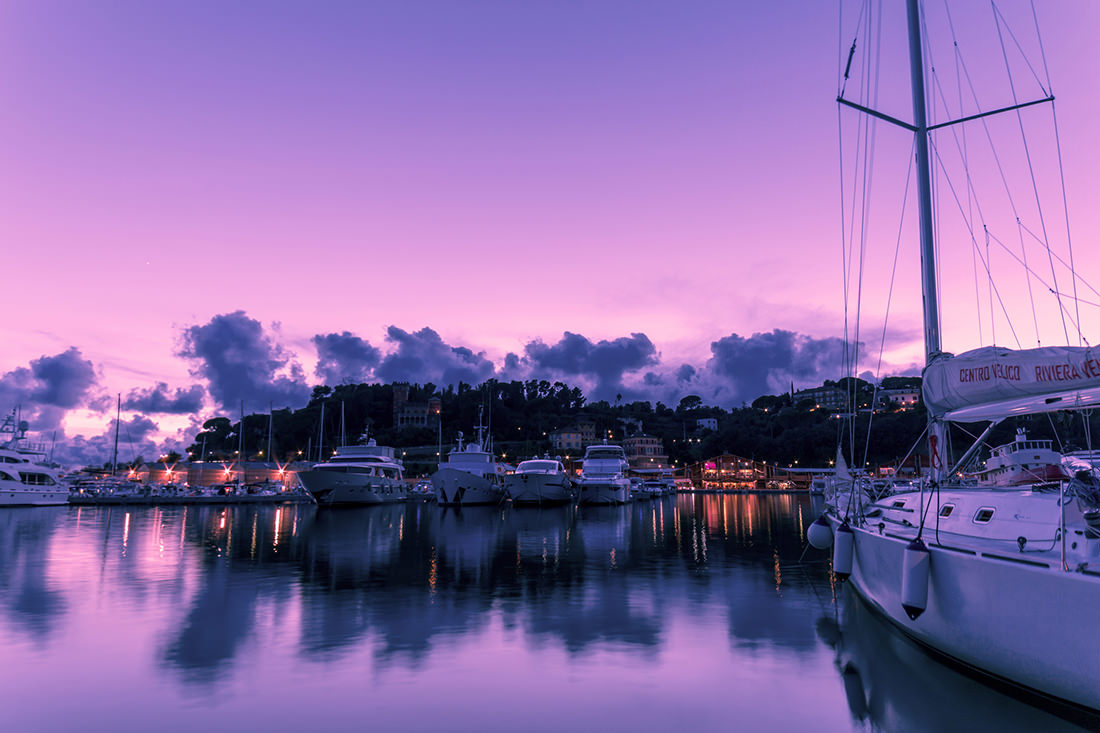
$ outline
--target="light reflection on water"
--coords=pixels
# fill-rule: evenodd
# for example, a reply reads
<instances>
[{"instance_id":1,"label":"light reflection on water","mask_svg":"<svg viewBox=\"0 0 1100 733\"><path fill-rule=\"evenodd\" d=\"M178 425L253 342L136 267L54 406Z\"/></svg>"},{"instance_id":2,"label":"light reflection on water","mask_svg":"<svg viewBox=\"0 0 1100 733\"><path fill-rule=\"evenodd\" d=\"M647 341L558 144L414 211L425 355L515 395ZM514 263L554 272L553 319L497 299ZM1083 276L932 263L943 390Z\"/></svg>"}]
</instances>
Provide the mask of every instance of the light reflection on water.
<instances>
[{"instance_id":1,"label":"light reflection on water","mask_svg":"<svg viewBox=\"0 0 1100 733\"><path fill-rule=\"evenodd\" d=\"M158 728L453 730L651 729L684 725L762 730L949 729L964 721L968 730L1055 729L1064 724L934 663L832 584L820 552L801 565L805 528L818 513L805 496L683 496L625 506L539 509L471 508L455 511L417 503L337 511L303 507L148 507L7 509L0 512L0 641L5 651L0 677L6 729L51 730L88 725L122 731Z\"/></svg>"}]
</instances>

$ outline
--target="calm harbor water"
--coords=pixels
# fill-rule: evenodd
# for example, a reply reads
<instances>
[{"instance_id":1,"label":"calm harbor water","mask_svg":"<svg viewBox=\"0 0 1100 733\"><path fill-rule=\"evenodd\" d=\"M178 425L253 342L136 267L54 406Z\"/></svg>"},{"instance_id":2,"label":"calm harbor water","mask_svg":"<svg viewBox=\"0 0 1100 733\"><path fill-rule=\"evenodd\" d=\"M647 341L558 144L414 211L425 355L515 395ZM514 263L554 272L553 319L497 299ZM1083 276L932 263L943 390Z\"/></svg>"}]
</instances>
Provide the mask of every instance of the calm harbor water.
<instances>
[{"instance_id":1,"label":"calm harbor water","mask_svg":"<svg viewBox=\"0 0 1100 733\"><path fill-rule=\"evenodd\" d=\"M683 495L616 508L471 508L455 511L418 503L346 510L318 510L313 507L110 507L6 509L0 512L0 695L5 730L441 730L714 730L1061 730L1071 726L934 662L864 608L845 588L832 585L823 554L811 550L801 564L805 530L818 513L808 496Z\"/></svg>"}]
</instances>

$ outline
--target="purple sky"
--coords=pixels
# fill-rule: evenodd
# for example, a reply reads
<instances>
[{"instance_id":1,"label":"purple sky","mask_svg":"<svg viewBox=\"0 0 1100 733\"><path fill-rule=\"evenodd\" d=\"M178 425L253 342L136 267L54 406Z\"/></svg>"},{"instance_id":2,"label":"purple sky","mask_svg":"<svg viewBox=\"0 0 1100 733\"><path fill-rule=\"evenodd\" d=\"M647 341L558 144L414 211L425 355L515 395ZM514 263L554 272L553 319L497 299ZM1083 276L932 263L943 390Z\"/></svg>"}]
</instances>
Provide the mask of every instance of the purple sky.
<instances>
[{"instance_id":1,"label":"purple sky","mask_svg":"<svg viewBox=\"0 0 1100 733\"><path fill-rule=\"evenodd\" d=\"M787 385L806 386L839 374L836 343L844 329L836 92L838 58L852 40L860 4L845 3L841 43L835 2L604 2L116 2L15 2L0 9L0 232L5 242L0 409L36 403L38 427L64 426L66 437L101 434L114 393L127 399L126 420L152 419L148 435L188 434L196 403L203 418L243 397L259 412L269 399L291 403L322 377L356 379L546 376L584 385L597 397L616 392L671 401L691 391L727 407ZM1100 114L1100 4L1066 0L1037 8L1055 94L1077 269L1087 278L1098 268L1095 121ZM859 369L875 371L884 299L896 237L909 142L906 134L879 125L870 245L860 338L876 351ZM958 351L995 340L1013 346L1003 324L977 329L971 248L963 235L960 249L944 256L944 347ZM911 369L922 360L915 246L907 226L883 374ZM904 39L891 6L883 25L883 79L878 106L909 119ZM968 66L988 108L1011 103L1011 90L985 77L987 67L1004 76L999 47L970 46ZM997 4L1033 62L1041 65L1028 3ZM993 33L988 1L952 4L955 28ZM1059 192L1044 208L1051 240L1066 238ZM954 84L957 69L941 36L932 50L939 75ZM1036 344L1030 310L1022 315L1021 346ZM1021 99L1037 95L1028 74L1014 70ZM1025 117L1048 126L1028 133L1051 138L1049 109ZM1057 316L1038 314L1035 319L1064 341ZM1085 333L1096 323L1096 307L1081 306ZM1028 301L1019 283L1003 295L1014 304ZM1027 168L1008 173L1030 196ZM944 189L940 207L945 216L958 210ZM1057 168L1046 167L1037 180L1056 184ZM1019 245L1015 225L996 234ZM1055 157L1036 146L1032 157L1048 164ZM985 132L967 127L974 148ZM1001 185L987 165L980 179ZM972 311L957 317L955 296ZM930 25L942 6L928 5Z\"/></svg>"}]
</instances>

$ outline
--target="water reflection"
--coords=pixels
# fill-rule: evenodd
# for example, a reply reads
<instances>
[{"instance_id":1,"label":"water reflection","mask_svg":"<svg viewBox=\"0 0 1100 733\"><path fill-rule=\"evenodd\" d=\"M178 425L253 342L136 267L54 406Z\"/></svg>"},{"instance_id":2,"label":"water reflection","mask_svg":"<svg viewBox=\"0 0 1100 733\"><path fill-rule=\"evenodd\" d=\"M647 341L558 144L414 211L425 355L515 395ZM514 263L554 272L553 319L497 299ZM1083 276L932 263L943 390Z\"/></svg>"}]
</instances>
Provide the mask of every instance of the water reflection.
<instances>
[{"instance_id":1,"label":"water reflection","mask_svg":"<svg viewBox=\"0 0 1100 733\"><path fill-rule=\"evenodd\" d=\"M53 673L81 663L131 672L149 695L158 690L170 706L180 691L233 702L247 711L258 658L272 671L265 693L298 697L307 683L349 714L368 703L355 693L367 668L374 685L394 685L391 696L370 698L371 713L383 721L388 704L397 717L418 700L417 688L431 685L438 703L496 710L493 728L528 720L537 704L548 726L573 722L587 706L603 715L610 703L630 722L647 727L681 719L686 696L700 719L718 723L736 714L764 729L811 721L816 729L953 727L928 700L960 690L944 708L961 720L1002 720L987 711L1008 699L969 680L941 679L938 664L920 661L842 594L838 605L826 565L816 558L801 564L805 529L817 514L808 497L685 495L618 507L467 507L457 511L422 503L321 511L305 506L62 508L0 511L0 643L31 642L49 654L15 659L11 667L34 663ZM501 708L500 693L474 683L496 676L519 697ZM94 640L116 647L119 659L81 659ZM1051 726L1045 715L1025 706L1007 719ZM677 694L653 695L655 678ZM915 668L928 684L906 686ZM69 629L65 644L53 641L61 628ZM570 698L572 708L555 705L556 697ZM15 672L0 672L1 685Z\"/></svg>"},{"instance_id":2,"label":"water reflection","mask_svg":"<svg viewBox=\"0 0 1100 733\"><path fill-rule=\"evenodd\" d=\"M0 509L0 599L4 616L22 628L33 638L40 638L50 633L66 610L66 601L49 574L49 561L50 541L57 527L64 517L64 510L53 507Z\"/></svg>"},{"instance_id":3,"label":"water reflection","mask_svg":"<svg viewBox=\"0 0 1100 733\"><path fill-rule=\"evenodd\" d=\"M822 640L836 650L836 667L843 679L846 698L854 718L882 730L956 730L979 731L1034 730L1054 731L1079 730L1077 726L1002 693L934 659L922 648L895 630L849 589L845 589L838 619L827 616L819 618L818 627Z\"/></svg>"}]
</instances>

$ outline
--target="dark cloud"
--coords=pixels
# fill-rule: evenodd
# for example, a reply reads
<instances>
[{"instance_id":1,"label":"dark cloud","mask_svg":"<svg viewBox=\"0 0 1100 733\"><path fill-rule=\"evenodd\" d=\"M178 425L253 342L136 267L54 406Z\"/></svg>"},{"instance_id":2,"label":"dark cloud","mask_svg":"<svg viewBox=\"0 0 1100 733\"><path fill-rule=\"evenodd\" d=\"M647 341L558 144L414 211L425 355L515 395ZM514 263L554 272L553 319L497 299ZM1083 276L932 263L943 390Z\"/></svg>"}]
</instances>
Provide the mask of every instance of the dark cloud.
<instances>
[{"instance_id":1,"label":"dark cloud","mask_svg":"<svg viewBox=\"0 0 1100 733\"><path fill-rule=\"evenodd\" d=\"M159 381L154 387L144 390L136 389L129 392L122 405L126 410L133 410L148 414L158 413L163 414L179 414L183 415L196 413L201 409L204 390L200 385L194 385L189 388L177 388L174 393L170 391L168 385Z\"/></svg>"},{"instance_id":2,"label":"dark cloud","mask_svg":"<svg viewBox=\"0 0 1100 733\"><path fill-rule=\"evenodd\" d=\"M769 333L756 333L746 339L734 333L711 344L712 358L707 362L704 372L695 376L695 382L709 383L712 393L735 403L751 401L760 395L786 392L793 382L796 388L819 385L826 379L835 379L844 374L844 341L838 337L821 339L777 329Z\"/></svg>"},{"instance_id":3,"label":"dark cloud","mask_svg":"<svg viewBox=\"0 0 1100 733\"><path fill-rule=\"evenodd\" d=\"M247 316L242 310L214 316L208 324L188 327L184 332L179 354L195 363L192 373L208 381L210 394L218 404L229 411L237 408L241 400L252 406L272 404L278 407L300 407L307 402L310 392L300 365L266 334L260 322Z\"/></svg>"},{"instance_id":4,"label":"dark cloud","mask_svg":"<svg viewBox=\"0 0 1100 733\"><path fill-rule=\"evenodd\" d=\"M23 418L36 430L51 430L58 427L67 410L80 407L86 407L95 400L95 390L98 385L98 377L91 361L84 359L77 348L73 347L53 356L43 356L30 362L29 367L19 367L0 377L0 411L6 412L21 405Z\"/></svg>"},{"instance_id":5,"label":"dark cloud","mask_svg":"<svg viewBox=\"0 0 1100 733\"><path fill-rule=\"evenodd\" d=\"M351 383L355 384L369 381L373 371L380 361L380 351L368 342L345 331L339 334L333 333L314 336L312 340L317 350L319 360L315 372L324 384L330 385Z\"/></svg>"},{"instance_id":6,"label":"dark cloud","mask_svg":"<svg viewBox=\"0 0 1100 733\"><path fill-rule=\"evenodd\" d=\"M676 380L679 382L688 382L696 376L697 372L696 368L688 364L682 364L676 371Z\"/></svg>"},{"instance_id":7,"label":"dark cloud","mask_svg":"<svg viewBox=\"0 0 1100 733\"><path fill-rule=\"evenodd\" d=\"M384 382L403 381L418 383L431 382L440 385L456 384L460 381L477 385L495 375L494 364L485 357L483 352L474 352L470 348L447 345L433 329L427 328L411 333L391 325L387 330L386 340L395 348L383 358L375 371L376 376Z\"/></svg>"},{"instance_id":8,"label":"dark cloud","mask_svg":"<svg viewBox=\"0 0 1100 733\"><path fill-rule=\"evenodd\" d=\"M624 386L624 378L627 374L658 363L656 348L645 334L637 333L611 340L601 340L594 343L580 334L566 332L557 343L550 345L538 340L530 342L525 346L524 360L533 373L549 373L567 380L580 378L590 386L592 399L613 399L619 394L639 396L635 391Z\"/></svg>"}]
</instances>

